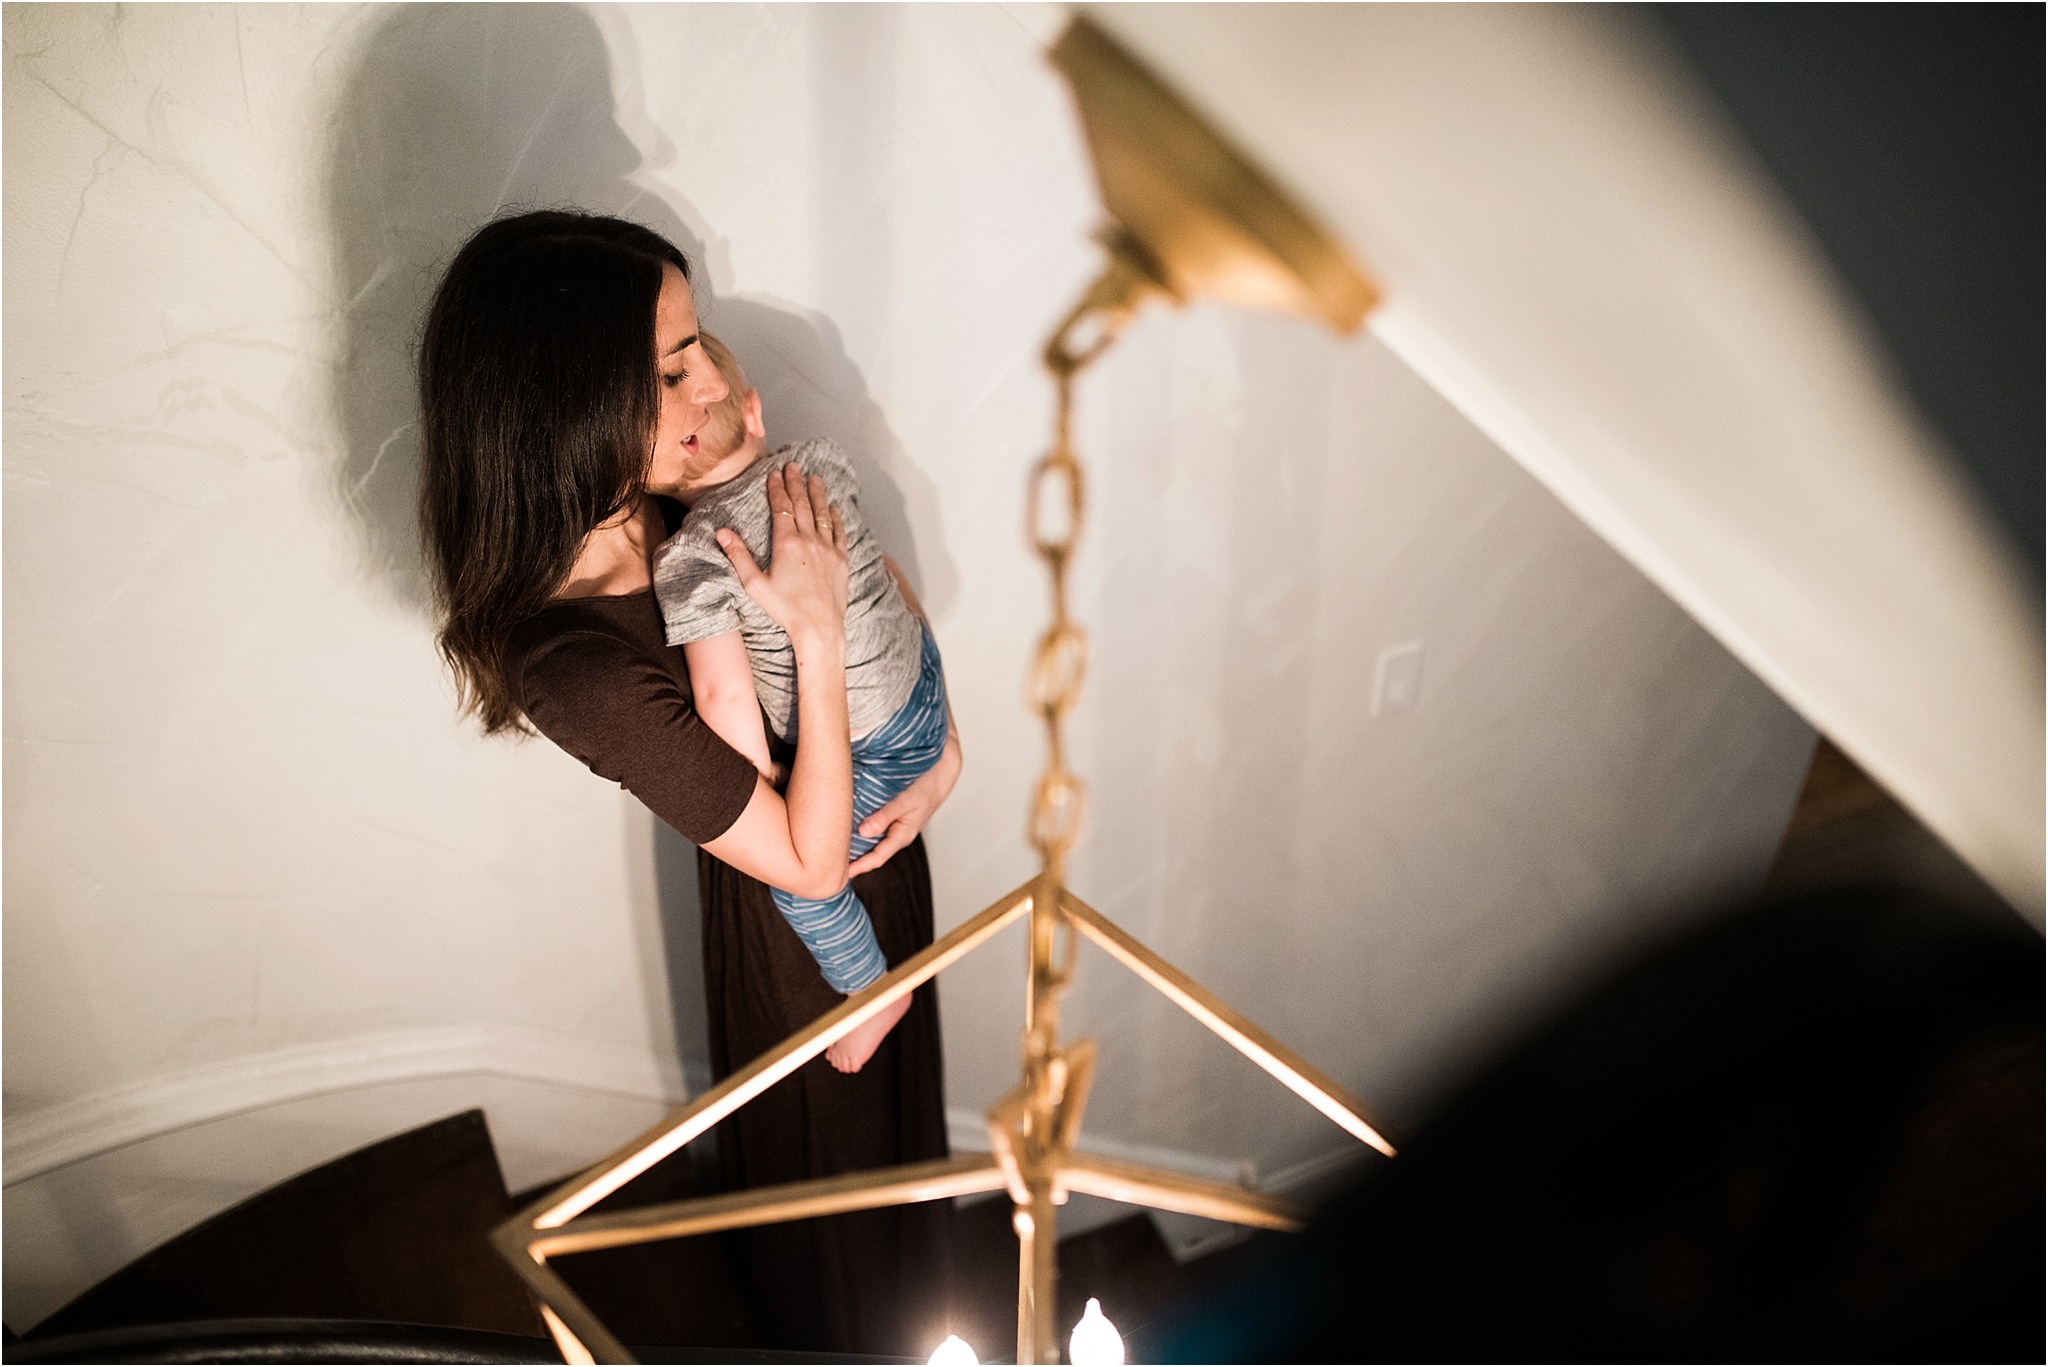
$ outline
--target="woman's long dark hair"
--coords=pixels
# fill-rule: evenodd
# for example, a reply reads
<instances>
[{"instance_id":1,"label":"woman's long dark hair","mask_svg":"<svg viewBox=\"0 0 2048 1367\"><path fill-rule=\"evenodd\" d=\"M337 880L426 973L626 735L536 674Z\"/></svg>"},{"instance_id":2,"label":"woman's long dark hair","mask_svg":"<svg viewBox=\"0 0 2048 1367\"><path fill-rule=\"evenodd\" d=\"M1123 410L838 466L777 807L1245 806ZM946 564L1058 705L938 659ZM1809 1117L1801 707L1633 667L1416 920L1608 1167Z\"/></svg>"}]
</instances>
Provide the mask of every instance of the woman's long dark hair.
<instances>
[{"instance_id":1,"label":"woman's long dark hair","mask_svg":"<svg viewBox=\"0 0 2048 1367\"><path fill-rule=\"evenodd\" d=\"M543 607L564 582L588 533L624 509L643 487L659 411L654 320L665 263L689 273L683 253L659 234L623 220L568 211L539 211L496 220L478 231L459 251L436 292L425 323L419 366L422 437L420 521L439 620L438 648L456 675L463 711L476 713L487 734L521 726L523 716L505 675L504 652L513 628Z\"/></svg>"}]
</instances>

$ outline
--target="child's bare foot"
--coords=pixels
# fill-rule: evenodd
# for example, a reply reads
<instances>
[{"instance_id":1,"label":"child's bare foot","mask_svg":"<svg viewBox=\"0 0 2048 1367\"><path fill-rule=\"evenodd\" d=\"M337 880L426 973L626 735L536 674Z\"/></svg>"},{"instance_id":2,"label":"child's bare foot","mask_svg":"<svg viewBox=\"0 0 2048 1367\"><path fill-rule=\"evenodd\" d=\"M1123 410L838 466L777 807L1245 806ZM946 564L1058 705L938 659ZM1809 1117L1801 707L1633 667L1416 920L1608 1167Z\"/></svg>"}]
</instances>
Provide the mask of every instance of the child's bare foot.
<instances>
[{"instance_id":1,"label":"child's bare foot","mask_svg":"<svg viewBox=\"0 0 2048 1367\"><path fill-rule=\"evenodd\" d=\"M830 1046L824 1055L836 1070L849 1074L858 1072L871 1057L887 1034L905 1016L910 1004L910 996L906 994L893 1002L885 1009Z\"/></svg>"}]
</instances>

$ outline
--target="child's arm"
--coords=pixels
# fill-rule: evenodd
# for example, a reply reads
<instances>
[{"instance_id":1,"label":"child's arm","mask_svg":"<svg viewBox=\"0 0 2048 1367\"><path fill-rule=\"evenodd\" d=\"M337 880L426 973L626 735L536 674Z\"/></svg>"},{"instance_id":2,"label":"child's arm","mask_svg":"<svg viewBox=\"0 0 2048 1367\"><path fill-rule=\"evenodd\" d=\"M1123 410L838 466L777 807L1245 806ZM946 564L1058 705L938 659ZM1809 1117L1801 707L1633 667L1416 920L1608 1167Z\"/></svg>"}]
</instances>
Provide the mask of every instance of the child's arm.
<instances>
[{"instance_id":1,"label":"child's arm","mask_svg":"<svg viewBox=\"0 0 2048 1367\"><path fill-rule=\"evenodd\" d=\"M774 770L751 669L740 632L734 630L683 645L696 711L717 735L754 763L758 771L773 783Z\"/></svg>"}]
</instances>

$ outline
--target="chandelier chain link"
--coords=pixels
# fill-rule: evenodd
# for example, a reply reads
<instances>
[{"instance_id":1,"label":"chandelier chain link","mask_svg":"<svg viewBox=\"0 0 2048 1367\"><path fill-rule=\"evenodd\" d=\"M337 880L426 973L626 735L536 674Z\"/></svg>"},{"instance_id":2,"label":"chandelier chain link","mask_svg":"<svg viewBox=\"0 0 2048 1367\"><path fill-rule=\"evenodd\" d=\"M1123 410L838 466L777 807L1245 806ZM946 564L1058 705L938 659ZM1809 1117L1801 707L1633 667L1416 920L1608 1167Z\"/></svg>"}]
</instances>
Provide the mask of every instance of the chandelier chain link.
<instances>
[{"instance_id":1,"label":"chandelier chain link","mask_svg":"<svg viewBox=\"0 0 2048 1367\"><path fill-rule=\"evenodd\" d=\"M1170 292L1145 254L1123 234L1105 234L1109 263L1049 340L1043 358L1056 386L1053 445L1031 470L1026 508L1027 542L1047 569L1051 619L1039 639L1027 676L1027 702L1046 727L1046 762L1035 789L1026 832L1041 861L1037 895L1050 903L1064 886L1067 860L1080 830L1086 803L1086 786L1069 767L1064 725L1078 702L1086 672L1089 635L1071 616L1068 599L1069 572L1086 513L1086 481L1072 438L1075 380L1116 340L1145 299ZM1035 980L1029 1000L1023 1053L1028 1104L1021 1138L1036 1160L1049 1158L1059 1133L1058 1114L1066 1102L1067 1065L1058 1043L1058 1002L1073 975L1078 945L1072 926L1050 914L1033 920L1043 943L1034 949Z\"/></svg>"}]
</instances>

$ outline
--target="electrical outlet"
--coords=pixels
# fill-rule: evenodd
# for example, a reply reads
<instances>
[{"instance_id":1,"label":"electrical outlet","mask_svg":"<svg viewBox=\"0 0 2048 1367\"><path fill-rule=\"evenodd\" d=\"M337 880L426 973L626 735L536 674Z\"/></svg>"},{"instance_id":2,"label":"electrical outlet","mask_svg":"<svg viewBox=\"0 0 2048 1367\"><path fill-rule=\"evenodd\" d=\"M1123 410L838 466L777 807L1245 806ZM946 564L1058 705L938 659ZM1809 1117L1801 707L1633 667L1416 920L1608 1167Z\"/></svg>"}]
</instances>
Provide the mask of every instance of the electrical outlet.
<instances>
[{"instance_id":1,"label":"electrical outlet","mask_svg":"<svg viewBox=\"0 0 2048 1367\"><path fill-rule=\"evenodd\" d=\"M1375 719L1388 714L1410 710L1416 705L1419 693L1423 646L1419 641L1400 644L1383 650L1378 657L1370 714Z\"/></svg>"}]
</instances>

